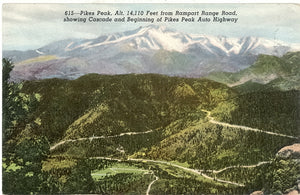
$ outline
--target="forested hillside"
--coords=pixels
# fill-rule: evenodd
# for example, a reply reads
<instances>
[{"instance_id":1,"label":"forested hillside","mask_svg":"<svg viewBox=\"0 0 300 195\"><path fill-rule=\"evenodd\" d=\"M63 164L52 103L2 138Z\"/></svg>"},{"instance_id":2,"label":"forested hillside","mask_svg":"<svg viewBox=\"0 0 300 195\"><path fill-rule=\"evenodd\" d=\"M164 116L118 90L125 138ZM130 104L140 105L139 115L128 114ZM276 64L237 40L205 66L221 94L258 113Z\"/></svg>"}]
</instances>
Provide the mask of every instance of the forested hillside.
<instances>
[{"instance_id":1,"label":"forested hillside","mask_svg":"<svg viewBox=\"0 0 300 195\"><path fill-rule=\"evenodd\" d=\"M299 106L300 92L295 90L287 91L280 91L264 91L249 93L244 94L220 104L213 110L213 115L217 117L217 119L233 124L238 124L274 132L278 133L282 133L287 135L298 136L300 135L300 117L300 110ZM230 113L226 113L224 110L224 105L234 105L234 109L232 109Z\"/></svg>"},{"instance_id":2,"label":"forested hillside","mask_svg":"<svg viewBox=\"0 0 300 195\"><path fill-rule=\"evenodd\" d=\"M76 80L66 80L52 79L37 81L26 81L23 85L22 92L26 94L38 94L40 97L40 102L33 113L32 121L39 121L41 122L24 133L45 135L49 138L51 142L59 140L63 138L87 137L93 135L113 135L126 132L133 132L152 130L166 126L172 122L184 117L189 113L194 112L198 106L213 107L220 101L230 96L234 93L231 89L221 84L204 79L189 79L174 77L169 77L158 75L128 75L110 76L91 74L82 77Z\"/></svg>"},{"instance_id":3,"label":"forested hillside","mask_svg":"<svg viewBox=\"0 0 300 195\"><path fill-rule=\"evenodd\" d=\"M147 192L154 194L242 194L260 190L271 193L278 191L285 193L297 185L299 165L295 159L281 159L275 156L282 147L299 142L299 91L281 91L262 86L259 91L244 91L207 79L171 77L154 74L105 75L89 74L74 80L51 79L28 81L17 83L11 82L9 74L13 66L11 62L4 59L3 96L3 185L3 193L59 193L142 194ZM292 178L285 182L284 177ZM285 163L291 167L284 167ZM277 174L279 178L271 176Z\"/></svg>"}]
</instances>

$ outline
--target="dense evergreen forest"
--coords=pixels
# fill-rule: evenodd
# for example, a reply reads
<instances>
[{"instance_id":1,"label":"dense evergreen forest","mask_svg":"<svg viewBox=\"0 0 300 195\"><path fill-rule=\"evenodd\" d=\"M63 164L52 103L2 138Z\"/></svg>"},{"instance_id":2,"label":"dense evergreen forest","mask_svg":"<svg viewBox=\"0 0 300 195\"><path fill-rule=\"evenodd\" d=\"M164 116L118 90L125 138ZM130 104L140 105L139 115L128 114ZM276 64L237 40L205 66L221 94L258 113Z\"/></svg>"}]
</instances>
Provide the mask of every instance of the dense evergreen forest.
<instances>
[{"instance_id":1,"label":"dense evergreen forest","mask_svg":"<svg viewBox=\"0 0 300 195\"><path fill-rule=\"evenodd\" d=\"M75 80L51 79L27 81L15 83L10 80L10 73L14 66L11 61L3 58L3 123L2 127L3 147L2 165L3 192L9 194L24 194L35 193L44 194L65 193L132 194L144 194L149 190L150 194L248 194L254 191L261 190L268 194L273 193L286 193L292 190L298 190L296 181L300 179L300 170L299 159L292 157L284 158L276 155L281 148L299 142L299 91L293 90L283 91L261 85L258 90L245 90L245 86L240 88L231 88L226 85L208 79L172 77L154 74L105 75L89 74ZM244 127L256 128L260 131L248 130ZM220 123L212 123L213 119ZM238 126L231 126L226 124L233 124Z\"/></svg>"}]
</instances>

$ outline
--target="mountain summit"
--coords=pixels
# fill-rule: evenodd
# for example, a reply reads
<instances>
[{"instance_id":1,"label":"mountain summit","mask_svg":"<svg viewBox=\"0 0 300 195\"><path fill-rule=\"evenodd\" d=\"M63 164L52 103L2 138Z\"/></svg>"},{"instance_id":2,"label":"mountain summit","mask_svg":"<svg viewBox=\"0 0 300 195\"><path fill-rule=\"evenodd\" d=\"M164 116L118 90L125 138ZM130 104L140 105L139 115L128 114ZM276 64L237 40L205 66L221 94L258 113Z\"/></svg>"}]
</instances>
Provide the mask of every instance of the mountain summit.
<instances>
[{"instance_id":1,"label":"mountain summit","mask_svg":"<svg viewBox=\"0 0 300 195\"><path fill-rule=\"evenodd\" d=\"M170 29L165 26L151 25L132 30L108 35L104 35L94 39L68 39L54 42L35 50L23 51L4 51L2 56L11 58L16 64L15 68L12 74L13 79L18 80L28 80L58 77L72 79L88 73L113 74L142 73L154 73L192 77L206 75L211 72L218 71L223 71L234 72L246 68L254 62L259 54L268 54L280 56L289 51L299 50L299 46L288 44L278 41L255 37L229 38L222 36L216 36L187 34Z\"/></svg>"}]
</instances>

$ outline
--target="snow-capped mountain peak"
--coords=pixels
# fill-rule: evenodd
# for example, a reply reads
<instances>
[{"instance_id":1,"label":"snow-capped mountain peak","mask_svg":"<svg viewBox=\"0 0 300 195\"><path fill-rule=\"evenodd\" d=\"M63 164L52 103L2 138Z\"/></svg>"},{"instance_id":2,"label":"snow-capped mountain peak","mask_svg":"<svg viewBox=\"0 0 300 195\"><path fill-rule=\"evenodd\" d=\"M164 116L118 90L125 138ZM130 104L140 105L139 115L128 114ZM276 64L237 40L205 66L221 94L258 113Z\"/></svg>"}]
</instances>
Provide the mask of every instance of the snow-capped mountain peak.
<instances>
[{"instance_id":1,"label":"snow-capped mountain peak","mask_svg":"<svg viewBox=\"0 0 300 195\"><path fill-rule=\"evenodd\" d=\"M70 39L54 42L38 49L33 51L14 51L4 52L3 56L15 59L15 63L24 64L31 62L39 62L29 66L18 66L14 73L20 79L45 78L57 77L70 78L76 78L76 76L88 73L115 74L138 73L155 73L177 75L194 76L205 75L213 71L229 71L234 72L250 66L255 60L259 54L267 54L280 56L289 51L300 50L299 44L288 44L280 41L254 37L246 37L236 38L198 34L189 34L173 30L165 26L150 25L132 30L100 36L94 39ZM37 60L28 60L42 55L50 55L55 56L55 59L47 61L40 61L48 58L40 58Z\"/></svg>"},{"instance_id":2,"label":"snow-capped mountain peak","mask_svg":"<svg viewBox=\"0 0 300 195\"><path fill-rule=\"evenodd\" d=\"M73 44L75 43L71 43L66 46L65 51L69 51L74 50L79 48L84 49L89 49L95 47L120 44L128 44L136 47L136 49L149 50L159 50L157 49L172 50L182 52L185 50L187 45L192 41L190 37L182 33L176 32L164 26L150 25L151 26L141 27L132 31L127 31L122 33L118 33L110 35L101 36L96 39L98 41L92 40L87 40L79 45L74 47Z\"/></svg>"},{"instance_id":3,"label":"snow-capped mountain peak","mask_svg":"<svg viewBox=\"0 0 300 195\"><path fill-rule=\"evenodd\" d=\"M190 48L194 48L198 47L202 50L205 50L213 55L223 55L227 56L243 54L249 52L255 54L270 54L281 55L285 53L287 49L289 49L293 46L276 40L270 40L263 38L252 37L230 38L223 36L199 35L190 34L191 35L173 30L165 26L153 25L142 27L133 30L101 36L95 39L80 40L77 42L72 41L65 45L64 50L66 52L71 52L78 49L85 50L89 50L93 48L106 47L121 47L125 45L137 50L144 51L150 51L163 49L164 50L182 52L188 52ZM39 50L43 52L43 48Z\"/></svg>"}]
</instances>

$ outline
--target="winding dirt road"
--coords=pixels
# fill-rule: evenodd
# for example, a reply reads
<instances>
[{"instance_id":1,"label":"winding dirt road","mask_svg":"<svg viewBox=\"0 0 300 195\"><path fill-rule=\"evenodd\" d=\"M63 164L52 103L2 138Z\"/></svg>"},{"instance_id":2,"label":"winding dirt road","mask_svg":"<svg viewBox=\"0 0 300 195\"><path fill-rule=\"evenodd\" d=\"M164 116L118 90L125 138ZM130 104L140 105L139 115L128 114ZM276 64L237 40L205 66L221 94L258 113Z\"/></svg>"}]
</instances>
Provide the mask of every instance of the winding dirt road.
<instances>
[{"instance_id":1,"label":"winding dirt road","mask_svg":"<svg viewBox=\"0 0 300 195\"><path fill-rule=\"evenodd\" d=\"M203 110L202 111L207 113L207 117L209 120L209 122L215 124L227 127L236 128L241 129L247 131L251 131L263 133L278 136L285 137L293 139L298 139L298 137L282 134L258 129L240 125L235 125L223 122L217 121L211 116L211 112L206 110L201 109ZM57 143L51 147L50 146L50 151L53 150L59 146L64 144L68 142L72 142L89 140L91 141L95 139L103 139L110 138L121 137L127 135L134 135L145 134L153 132L153 130L147 130L149 131L139 132L130 132L122 133L118 135L106 136L94 136L86 138L71 139L62 141L58 143Z\"/></svg>"},{"instance_id":2,"label":"winding dirt road","mask_svg":"<svg viewBox=\"0 0 300 195\"><path fill-rule=\"evenodd\" d=\"M142 162L151 162L156 163L165 164L182 169L186 171L191 172L198 175L203 176L203 177L217 182L229 184L238 186L243 187L246 185L242 184L241 184L234 182L224 180L211 177L203 173L202 170L198 170L185 167L169 162L165 161L152 160L146 159L140 159L128 158L127 160L131 161ZM92 157L92 159L102 159L111 160L115 160L120 162L122 160L118 159L105 157Z\"/></svg>"},{"instance_id":3,"label":"winding dirt road","mask_svg":"<svg viewBox=\"0 0 300 195\"><path fill-rule=\"evenodd\" d=\"M146 195L149 195L151 188L151 186L160 178L158 177L157 176L153 174L155 176L155 180L152 181L148 186L146 193Z\"/></svg>"},{"instance_id":4,"label":"winding dirt road","mask_svg":"<svg viewBox=\"0 0 300 195\"><path fill-rule=\"evenodd\" d=\"M272 162L270 161L263 161L261 162L260 162L254 165L239 165L226 167L222 169L218 170L206 170L207 172L211 172L217 174L222 172L228 169L237 168L254 168L265 164L269 164Z\"/></svg>"},{"instance_id":5,"label":"winding dirt road","mask_svg":"<svg viewBox=\"0 0 300 195\"><path fill-rule=\"evenodd\" d=\"M203 170L198 170L185 167L170 162L164 161L153 160L145 159L140 159L128 158L127 160L131 161L144 162L150 162L170 165L195 174L200 175L207 179L222 183L234 185L242 187L246 186L243 184L238 183L224 180L209 176L205 174ZM211 115L211 112L206 110L202 110L202 111L207 113L207 117L209 120L209 122L215 124L227 127L229 127L241 129L247 131L251 131L263 133L271 135L284 137L294 139L298 139L298 137L283 134L267 131L240 125L233 125L228 123L216 121ZM132 132L122 133L118 135L108 136L94 136L86 138L71 139L69 140L62 141L54 145L49 150L53 150L59 146L60 146L68 142L72 142L88 140L101 139L120 137L127 135L134 135L145 134L153 132L152 130L148 130L150 131L140 132ZM228 169L240 167L245 168L251 168L263 165L263 164L272 163L269 161L258 162L260 163L253 165L231 166L218 170L205 170L216 174L217 174L222 172ZM146 195L149 195L151 188L152 185L159 179L158 177L154 175L155 176L155 180L154 180L148 185L148 189L147 190ZM120 162L123 160L119 159L118 159L106 157L93 157L90 159L99 159L114 160Z\"/></svg>"},{"instance_id":6,"label":"winding dirt road","mask_svg":"<svg viewBox=\"0 0 300 195\"><path fill-rule=\"evenodd\" d=\"M50 146L50 151L53 150L59 146L64 144L68 142L72 142L81 141L89 140L91 141L95 139L103 139L112 138L121 137L127 135L134 135L145 134L153 132L153 130L147 130L149 131L139 132L130 132L122 133L118 135L106 136L94 136L85 138L71 139L62 141L56 144L51 147Z\"/></svg>"},{"instance_id":7,"label":"winding dirt road","mask_svg":"<svg viewBox=\"0 0 300 195\"><path fill-rule=\"evenodd\" d=\"M293 139L298 139L298 137L283 134L267 131L262 130L255 128L253 128L245 126L239 125L235 125L223 122L216 121L211 115L211 112L206 110L202 110L202 111L207 113L207 117L209 120L209 122L215 124L227 127L238 128L247 131L251 131L263 133L278 136L285 137Z\"/></svg>"}]
</instances>

